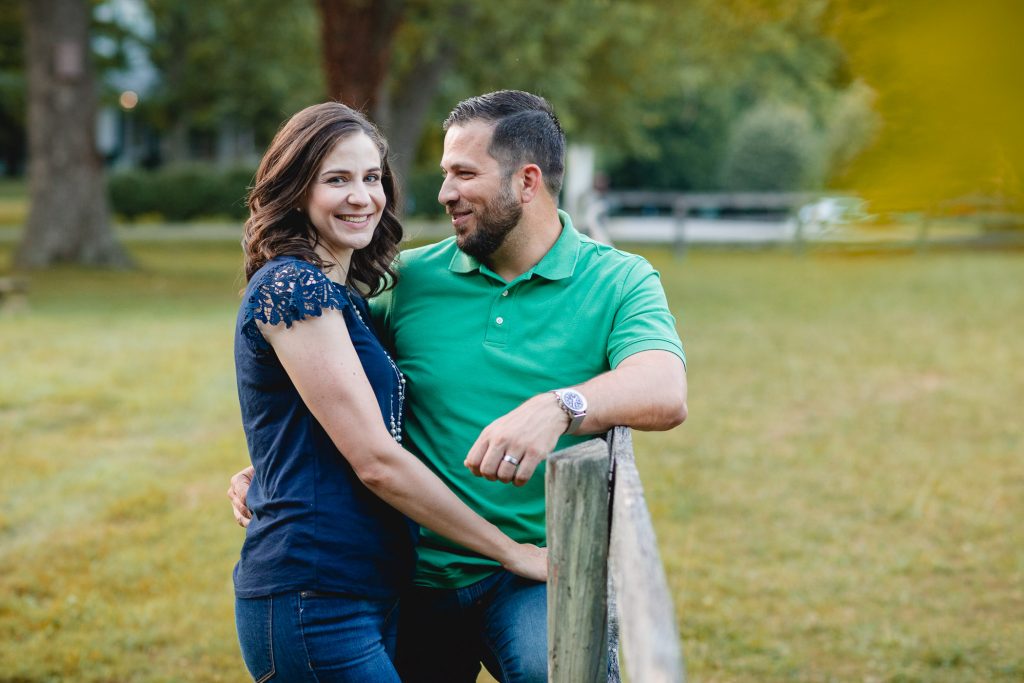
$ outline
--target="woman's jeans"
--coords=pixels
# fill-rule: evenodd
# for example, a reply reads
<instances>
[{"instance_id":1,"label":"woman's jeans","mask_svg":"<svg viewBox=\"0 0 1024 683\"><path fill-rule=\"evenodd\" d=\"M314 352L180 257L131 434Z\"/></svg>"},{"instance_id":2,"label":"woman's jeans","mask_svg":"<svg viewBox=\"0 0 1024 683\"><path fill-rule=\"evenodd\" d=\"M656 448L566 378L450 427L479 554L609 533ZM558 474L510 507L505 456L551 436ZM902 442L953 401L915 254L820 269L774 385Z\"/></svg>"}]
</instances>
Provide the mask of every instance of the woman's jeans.
<instances>
[{"instance_id":1,"label":"woman's jeans","mask_svg":"<svg viewBox=\"0 0 1024 683\"><path fill-rule=\"evenodd\" d=\"M257 683L265 681L327 683L400 682L392 661L395 651L398 616L398 599L374 600L349 595L300 591L259 598L236 598L236 624L243 658L247 668Z\"/></svg>"}]
</instances>

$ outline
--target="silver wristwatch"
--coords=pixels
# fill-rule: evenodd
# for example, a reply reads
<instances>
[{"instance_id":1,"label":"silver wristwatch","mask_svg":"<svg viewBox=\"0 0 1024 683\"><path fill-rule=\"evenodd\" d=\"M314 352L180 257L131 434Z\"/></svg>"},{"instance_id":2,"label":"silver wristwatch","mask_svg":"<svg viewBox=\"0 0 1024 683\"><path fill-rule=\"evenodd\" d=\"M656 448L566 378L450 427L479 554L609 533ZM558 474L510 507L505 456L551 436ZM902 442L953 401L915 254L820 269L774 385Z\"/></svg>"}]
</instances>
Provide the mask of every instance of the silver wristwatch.
<instances>
[{"instance_id":1,"label":"silver wristwatch","mask_svg":"<svg viewBox=\"0 0 1024 683\"><path fill-rule=\"evenodd\" d=\"M575 434L579 431L580 426L587 414L587 400L581 393L573 389L567 388L553 391L557 398L559 405L571 419L565 433L569 434Z\"/></svg>"}]
</instances>

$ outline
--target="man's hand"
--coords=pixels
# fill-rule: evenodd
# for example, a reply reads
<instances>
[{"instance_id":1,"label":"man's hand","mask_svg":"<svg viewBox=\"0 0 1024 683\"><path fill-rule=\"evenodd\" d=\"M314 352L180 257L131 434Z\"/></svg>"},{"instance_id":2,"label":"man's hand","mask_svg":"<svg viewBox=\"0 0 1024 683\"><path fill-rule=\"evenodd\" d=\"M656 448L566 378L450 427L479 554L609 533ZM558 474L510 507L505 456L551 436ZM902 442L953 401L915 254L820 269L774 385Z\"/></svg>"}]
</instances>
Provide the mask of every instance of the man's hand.
<instances>
[{"instance_id":1,"label":"man's hand","mask_svg":"<svg viewBox=\"0 0 1024 683\"><path fill-rule=\"evenodd\" d=\"M246 504L247 492L250 487L254 474L254 468L250 466L231 477L227 495L231 502L235 519L238 524L243 527L247 527L251 519L252 515Z\"/></svg>"},{"instance_id":2,"label":"man's hand","mask_svg":"<svg viewBox=\"0 0 1024 683\"><path fill-rule=\"evenodd\" d=\"M465 465L477 476L522 486L530 479L538 464L552 452L559 438L568 427L569 417L558 404L556 396L549 391L528 400L512 411L494 421L483 430L466 457Z\"/></svg>"}]
</instances>

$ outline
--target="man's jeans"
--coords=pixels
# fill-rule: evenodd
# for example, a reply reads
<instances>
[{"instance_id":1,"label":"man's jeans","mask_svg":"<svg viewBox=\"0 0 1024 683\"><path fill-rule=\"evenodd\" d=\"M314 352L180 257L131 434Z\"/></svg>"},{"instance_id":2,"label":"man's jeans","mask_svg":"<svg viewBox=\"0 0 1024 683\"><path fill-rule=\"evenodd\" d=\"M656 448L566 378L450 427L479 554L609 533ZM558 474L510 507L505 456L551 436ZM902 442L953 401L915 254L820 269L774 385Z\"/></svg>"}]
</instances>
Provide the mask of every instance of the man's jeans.
<instances>
[{"instance_id":1,"label":"man's jeans","mask_svg":"<svg viewBox=\"0 0 1024 683\"><path fill-rule=\"evenodd\" d=\"M436 589L415 587L401 597L397 667L403 683L474 683L482 661L493 676L502 683L534 683L547 681L547 643L546 584L520 578L504 570L462 589Z\"/></svg>"},{"instance_id":2,"label":"man's jeans","mask_svg":"<svg viewBox=\"0 0 1024 683\"><path fill-rule=\"evenodd\" d=\"M363 683L400 683L392 661L397 631L397 600L373 600L352 596L301 591L253 599L236 598L236 622L243 659L250 673L256 682Z\"/></svg>"}]
</instances>

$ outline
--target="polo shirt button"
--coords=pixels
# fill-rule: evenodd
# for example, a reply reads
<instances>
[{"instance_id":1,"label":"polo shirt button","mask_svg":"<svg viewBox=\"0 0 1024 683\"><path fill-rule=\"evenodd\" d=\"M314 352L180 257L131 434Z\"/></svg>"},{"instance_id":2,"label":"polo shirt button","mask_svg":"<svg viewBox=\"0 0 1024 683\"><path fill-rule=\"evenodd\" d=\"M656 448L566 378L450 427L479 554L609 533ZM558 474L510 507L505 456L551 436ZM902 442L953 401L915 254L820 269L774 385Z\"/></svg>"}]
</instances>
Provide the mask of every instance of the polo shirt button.
<instances>
[{"instance_id":1,"label":"polo shirt button","mask_svg":"<svg viewBox=\"0 0 1024 683\"><path fill-rule=\"evenodd\" d=\"M504 290L501 295L501 296L506 297L508 296L508 290Z\"/></svg>"},{"instance_id":2,"label":"polo shirt button","mask_svg":"<svg viewBox=\"0 0 1024 683\"><path fill-rule=\"evenodd\" d=\"M496 322L498 325L502 325L504 321L503 317L500 316L496 318Z\"/></svg>"}]
</instances>

